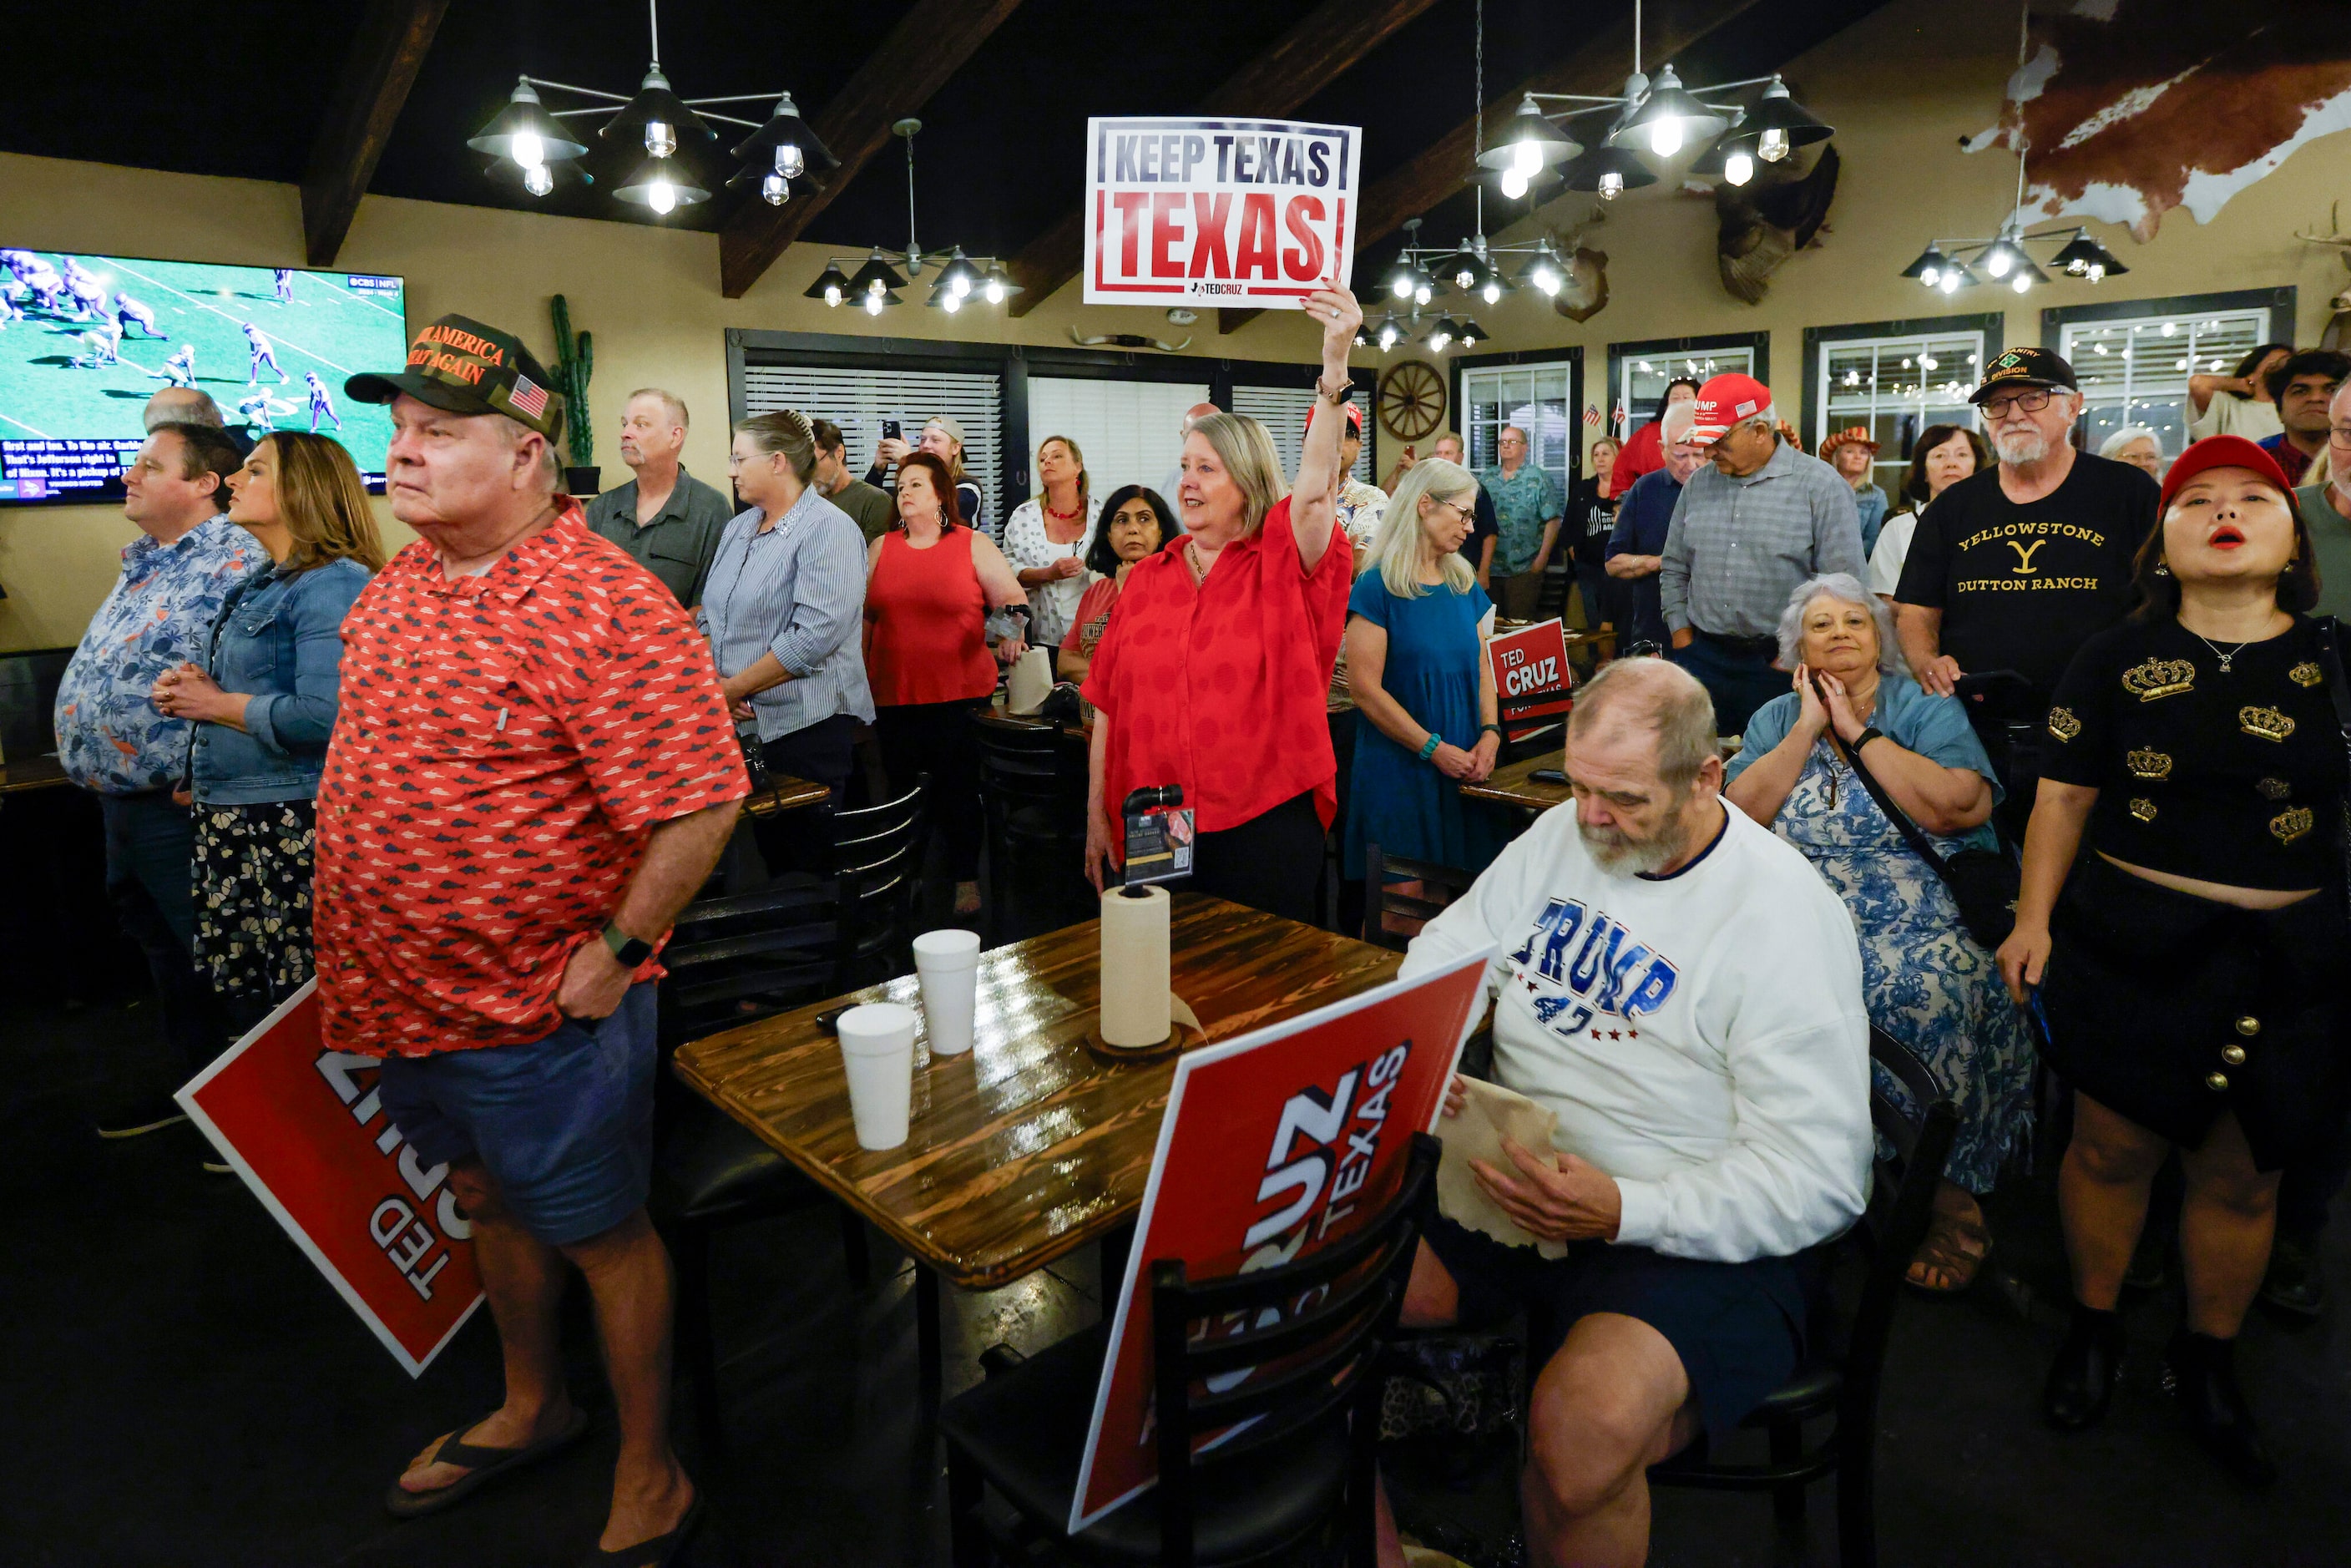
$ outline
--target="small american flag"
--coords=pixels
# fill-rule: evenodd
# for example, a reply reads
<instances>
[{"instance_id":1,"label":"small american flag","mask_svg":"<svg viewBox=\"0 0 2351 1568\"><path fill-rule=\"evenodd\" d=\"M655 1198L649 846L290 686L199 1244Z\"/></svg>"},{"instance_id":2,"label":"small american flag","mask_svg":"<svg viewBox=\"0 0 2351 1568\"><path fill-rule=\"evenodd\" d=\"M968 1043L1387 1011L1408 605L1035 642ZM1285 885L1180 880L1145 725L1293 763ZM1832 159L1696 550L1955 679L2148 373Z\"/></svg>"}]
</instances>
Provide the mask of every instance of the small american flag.
<instances>
[{"instance_id":1,"label":"small american flag","mask_svg":"<svg viewBox=\"0 0 2351 1568\"><path fill-rule=\"evenodd\" d=\"M1614 408L1612 416L1613 427L1620 435L1625 433L1628 421L1627 412L1620 402Z\"/></svg>"},{"instance_id":2,"label":"small american flag","mask_svg":"<svg viewBox=\"0 0 2351 1568\"><path fill-rule=\"evenodd\" d=\"M527 378L518 374L509 396L509 405L533 418L542 417L546 409L549 396L547 390L537 385Z\"/></svg>"},{"instance_id":3,"label":"small american flag","mask_svg":"<svg viewBox=\"0 0 2351 1568\"><path fill-rule=\"evenodd\" d=\"M1602 414L1597 405L1588 403L1583 413L1583 423L1588 427L1598 427L1602 422Z\"/></svg>"}]
</instances>

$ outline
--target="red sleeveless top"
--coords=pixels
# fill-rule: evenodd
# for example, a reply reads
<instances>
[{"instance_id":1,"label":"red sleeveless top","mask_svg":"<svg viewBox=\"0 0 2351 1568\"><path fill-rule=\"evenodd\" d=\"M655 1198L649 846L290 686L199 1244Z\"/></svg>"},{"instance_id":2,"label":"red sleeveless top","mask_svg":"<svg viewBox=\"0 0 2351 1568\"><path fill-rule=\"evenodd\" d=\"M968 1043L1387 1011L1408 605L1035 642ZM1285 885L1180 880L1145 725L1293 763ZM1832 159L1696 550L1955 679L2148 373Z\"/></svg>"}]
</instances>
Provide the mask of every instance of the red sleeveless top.
<instances>
[{"instance_id":1,"label":"red sleeveless top","mask_svg":"<svg viewBox=\"0 0 2351 1568\"><path fill-rule=\"evenodd\" d=\"M913 547L899 528L885 533L867 586L864 607L867 674L876 706L918 705L987 697L997 685L998 666L985 642L986 601L972 558L974 533L969 528L955 528L927 549Z\"/></svg>"}]
</instances>

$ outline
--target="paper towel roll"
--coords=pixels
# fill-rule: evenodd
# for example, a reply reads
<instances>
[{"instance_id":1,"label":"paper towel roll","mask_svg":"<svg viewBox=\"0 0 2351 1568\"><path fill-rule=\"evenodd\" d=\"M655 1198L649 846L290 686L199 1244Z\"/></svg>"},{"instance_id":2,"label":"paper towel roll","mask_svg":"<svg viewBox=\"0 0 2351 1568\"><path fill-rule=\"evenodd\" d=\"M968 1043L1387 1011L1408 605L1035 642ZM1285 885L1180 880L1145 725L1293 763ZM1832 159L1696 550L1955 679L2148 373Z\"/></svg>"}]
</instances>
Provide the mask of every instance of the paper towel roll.
<instances>
[{"instance_id":1,"label":"paper towel roll","mask_svg":"<svg viewBox=\"0 0 2351 1568\"><path fill-rule=\"evenodd\" d=\"M1113 1047L1141 1048L1166 1041L1172 1031L1170 952L1171 898L1164 887L1155 885L1137 889L1113 889L1102 894L1101 915L1101 1025L1103 1040Z\"/></svg>"},{"instance_id":2,"label":"paper towel roll","mask_svg":"<svg viewBox=\"0 0 2351 1568\"><path fill-rule=\"evenodd\" d=\"M1045 648L1030 646L1014 665L1008 678L1007 703L1008 712L1019 715L1033 714L1051 691L1053 681L1051 655Z\"/></svg>"}]
</instances>

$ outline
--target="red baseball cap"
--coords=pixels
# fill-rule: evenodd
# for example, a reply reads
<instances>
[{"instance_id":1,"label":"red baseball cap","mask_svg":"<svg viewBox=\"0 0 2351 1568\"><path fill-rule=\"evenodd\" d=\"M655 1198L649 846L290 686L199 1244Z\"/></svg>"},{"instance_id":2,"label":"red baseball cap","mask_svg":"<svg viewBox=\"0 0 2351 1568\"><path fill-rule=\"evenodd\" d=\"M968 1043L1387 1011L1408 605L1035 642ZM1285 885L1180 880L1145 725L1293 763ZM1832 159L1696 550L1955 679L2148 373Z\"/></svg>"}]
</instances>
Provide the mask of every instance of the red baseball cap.
<instances>
[{"instance_id":1,"label":"red baseball cap","mask_svg":"<svg viewBox=\"0 0 2351 1568\"><path fill-rule=\"evenodd\" d=\"M1734 425L1756 416L1772 405L1771 390L1750 376L1732 371L1712 377L1700 387L1694 407L1694 420L1687 439L1700 444L1710 444L1721 439Z\"/></svg>"},{"instance_id":2,"label":"red baseball cap","mask_svg":"<svg viewBox=\"0 0 2351 1568\"><path fill-rule=\"evenodd\" d=\"M1338 406L1357 435L1362 434L1364 423L1363 406L1350 399ZM1306 421L1301 426L1301 441L1311 427L1314 411L1310 409Z\"/></svg>"},{"instance_id":3,"label":"red baseball cap","mask_svg":"<svg viewBox=\"0 0 2351 1568\"><path fill-rule=\"evenodd\" d=\"M2168 471L2162 483L2159 509L2167 512L2177 492L2194 477L2212 468L2227 466L2241 467L2251 471L2277 488L2292 507L2294 489L2274 456L2252 441L2241 435L2222 434L2200 439L2187 447Z\"/></svg>"}]
</instances>

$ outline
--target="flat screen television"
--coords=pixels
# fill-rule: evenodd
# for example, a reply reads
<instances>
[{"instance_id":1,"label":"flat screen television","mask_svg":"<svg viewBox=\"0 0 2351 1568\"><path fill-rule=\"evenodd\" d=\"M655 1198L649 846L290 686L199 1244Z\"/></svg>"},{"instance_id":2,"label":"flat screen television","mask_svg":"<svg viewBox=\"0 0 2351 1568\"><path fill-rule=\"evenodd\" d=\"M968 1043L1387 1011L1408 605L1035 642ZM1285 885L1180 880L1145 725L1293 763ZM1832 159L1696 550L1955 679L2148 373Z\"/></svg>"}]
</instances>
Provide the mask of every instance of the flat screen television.
<instances>
[{"instance_id":1,"label":"flat screen television","mask_svg":"<svg viewBox=\"0 0 2351 1568\"><path fill-rule=\"evenodd\" d=\"M392 429L386 408L352 402L342 394L345 378L362 370L396 370L404 363L407 343L402 278L367 274L219 265L0 247L0 503L99 502L121 497L121 472L143 439L142 410L149 397L166 385L191 385L211 395L229 425L256 439L272 429L317 430L341 441L373 489L381 489Z\"/></svg>"}]
</instances>

